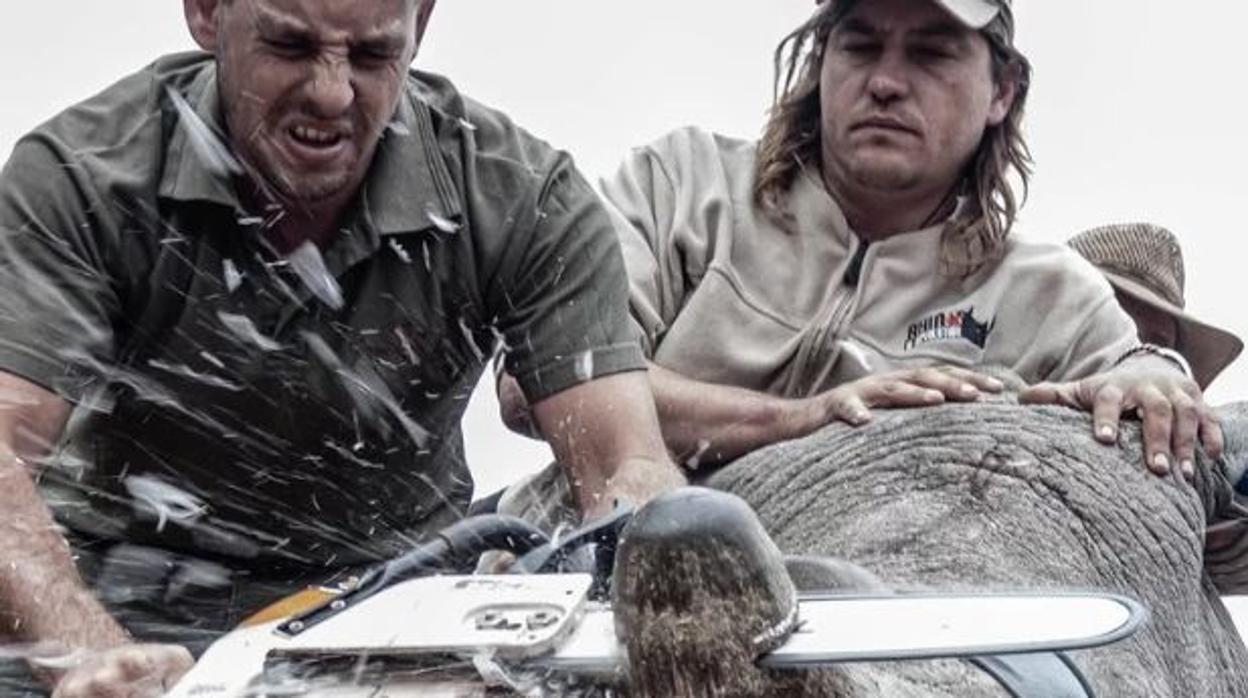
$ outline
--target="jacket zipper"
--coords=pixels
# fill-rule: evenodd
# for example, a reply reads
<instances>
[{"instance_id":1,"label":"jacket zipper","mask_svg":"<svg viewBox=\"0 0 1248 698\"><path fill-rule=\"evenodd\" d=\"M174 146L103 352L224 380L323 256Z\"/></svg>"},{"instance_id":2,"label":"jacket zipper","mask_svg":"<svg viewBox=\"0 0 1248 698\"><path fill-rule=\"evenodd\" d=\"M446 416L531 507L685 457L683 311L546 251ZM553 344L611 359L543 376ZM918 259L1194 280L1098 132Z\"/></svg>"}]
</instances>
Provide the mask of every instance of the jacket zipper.
<instances>
[{"instance_id":1,"label":"jacket zipper","mask_svg":"<svg viewBox=\"0 0 1248 698\"><path fill-rule=\"evenodd\" d=\"M824 348L830 348L841 335L850 308L854 303L869 242L859 241L852 258L841 279L826 312L823 316L825 320L817 336L812 337L811 351L808 355L806 368L802 372L802 382L808 389L801 391L805 394L809 388L823 383L832 369L831 364L823 364L818 361Z\"/></svg>"}]
</instances>

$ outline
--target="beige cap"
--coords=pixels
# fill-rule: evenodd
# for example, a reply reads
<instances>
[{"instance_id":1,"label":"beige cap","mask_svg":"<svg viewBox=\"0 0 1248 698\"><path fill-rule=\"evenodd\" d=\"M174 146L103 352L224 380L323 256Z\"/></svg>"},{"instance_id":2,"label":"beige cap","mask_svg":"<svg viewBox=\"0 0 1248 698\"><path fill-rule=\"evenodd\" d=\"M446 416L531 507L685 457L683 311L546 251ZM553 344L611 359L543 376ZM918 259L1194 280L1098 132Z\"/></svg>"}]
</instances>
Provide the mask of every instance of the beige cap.
<instances>
[{"instance_id":1,"label":"beige cap","mask_svg":"<svg viewBox=\"0 0 1248 698\"><path fill-rule=\"evenodd\" d=\"M1006 45L1013 45L1014 23L1010 0L932 0L969 28L978 31L988 29ZM820 5L828 0L816 0L816 5ZM1000 23L992 24L999 17L1003 18Z\"/></svg>"},{"instance_id":2,"label":"beige cap","mask_svg":"<svg viewBox=\"0 0 1248 698\"><path fill-rule=\"evenodd\" d=\"M1000 0L1000 2L992 0L934 0L964 24L973 29L980 30L986 27L999 13L1003 6L1009 0Z\"/></svg>"},{"instance_id":3,"label":"beige cap","mask_svg":"<svg viewBox=\"0 0 1248 698\"><path fill-rule=\"evenodd\" d=\"M1129 296L1173 319L1178 330L1176 349L1190 362L1196 381L1203 389L1241 353L1243 342L1231 333L1200 321L1185 311L1184 287L1185 275L1181 249L1175 235L1163 227L1145 223L1109 225L1086 231L1070 239L1067 243L1099 269L1118 292Z\"/></svg>"}]
</instances>

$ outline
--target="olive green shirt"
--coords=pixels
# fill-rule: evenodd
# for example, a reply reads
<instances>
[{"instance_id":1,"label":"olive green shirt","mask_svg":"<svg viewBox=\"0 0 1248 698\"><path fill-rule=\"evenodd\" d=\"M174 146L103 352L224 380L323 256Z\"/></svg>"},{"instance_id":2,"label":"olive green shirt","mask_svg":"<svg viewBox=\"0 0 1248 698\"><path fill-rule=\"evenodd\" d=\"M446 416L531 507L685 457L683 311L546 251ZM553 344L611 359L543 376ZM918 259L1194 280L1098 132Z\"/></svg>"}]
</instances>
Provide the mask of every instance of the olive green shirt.
<instances>
[{"instance_id":1,"label":"olive green shirt","mask_svg":"<svg viewBox=\"0 0 1248 698\"><path fill-rule=\"evenodd\" d=\"M82 532L238 557L326 563L366 561L393 554L461 515L472 493L459 424L474 385L497 349L532 403L591 378L645 366L627 319L627 283L611 222L567 156L517 128L505 116L464 98L443 78L413 71L356 202L321 255L282 257L265 241L264 228L280 210L246 211L211 132L221 133L214 62L206 53L170 55L53 118L19 141L0 178L0 368L57 392L77 405L66 434L42 481L58 518Z\"/></svg>"}]
</instances>

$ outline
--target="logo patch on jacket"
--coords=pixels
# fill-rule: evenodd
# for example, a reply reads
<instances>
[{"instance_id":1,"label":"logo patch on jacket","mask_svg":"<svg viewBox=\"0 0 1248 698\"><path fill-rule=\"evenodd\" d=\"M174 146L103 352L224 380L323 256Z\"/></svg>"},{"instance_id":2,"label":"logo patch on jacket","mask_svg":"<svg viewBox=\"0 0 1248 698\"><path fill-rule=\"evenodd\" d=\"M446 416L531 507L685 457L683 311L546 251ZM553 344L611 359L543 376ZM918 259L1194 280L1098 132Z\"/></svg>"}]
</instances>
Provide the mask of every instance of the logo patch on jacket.
<instances>
[{"instance_id":1,"label":"logo patch on jacket","mask_svg":"<svg viewBox=\"0 0 1248 698\"><path fill-rule=\"evenodd\" d=\"M995 325L995 317L988 321L982 322L973 317L974 307L969 309L936 313L909 326L903 350L910 350L930 342L960 339L968 341L981 349L985 347L987 340Z\"/></svg>"}]
</instances>

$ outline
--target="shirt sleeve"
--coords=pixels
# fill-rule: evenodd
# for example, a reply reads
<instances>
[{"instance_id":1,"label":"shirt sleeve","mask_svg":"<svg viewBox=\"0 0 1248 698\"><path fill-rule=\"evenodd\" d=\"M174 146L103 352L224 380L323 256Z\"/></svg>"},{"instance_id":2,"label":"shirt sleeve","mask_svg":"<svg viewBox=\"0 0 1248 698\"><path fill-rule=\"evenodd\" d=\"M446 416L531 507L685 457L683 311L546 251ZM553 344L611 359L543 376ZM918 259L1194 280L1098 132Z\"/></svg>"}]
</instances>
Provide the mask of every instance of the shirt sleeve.
<instances>
[{"instance_id":1,"label":"shirt sleeve","mask_svg":"<svg viewBox=\"0 0 1248 698\"><path fill-rule=\"evenodd\" d=\"M0 370L25 378L70 400L79 400L100 380L114 353L118 296L107 272L110 257L105 231L111 228L104 219L106 208L95 196L88 176L66 146L49 135L35 134L20 140L0 176Z\"/></svg>"},{"instance_id":2,"label":"shirt sleeve","mask_svg":"<svg viewBox=\"0 0 1248 698\"><path fill-rule=\"evenodd\" d=\"M559 154L537 197L530 234L512 235L504 255L504 272L498 275L491 289L494 307L504 308L496 324L503 337L506 369L515 377L531 403L576 385L612 373L644 369L645 364L627 316L627 282L619 246L607 215L595 193L564 154Z\"/></svg>"},{"instance_id":3,"label":"shirt sleeve","mask_svg":"<svg viewBox=\"0 0 1248 698\"><path fill-rule=\"evenodd\" d=\"M1090 298L1088 306L1090 310L1073 334L1073 340L1047 380L1066 381L1077 380L1109 370L1132 348L1139 345L1138 332L1133 320L1120 306L1110 290L1108 297Z\"/></svg>"},{"instance_id":4,"label":"shirt sleeve","mask_svg":"<svg viewBox=\"0 0 1248 698\"><path fill-rule=\"evenodd\" d=\"M1016 372L1029 384L1043 381L1064 382L1082 379L1108 370L1128 351L1139 344L1136 326L1128 314L1120 307L1108 282L1093 266L1072 250L1063 246L1033 244L1015 253L1021 257L1021 267L1010 278L1008 293L1016 344L1011 347Z\"/></svg>"},{"instance_id":5,"label":"shirt sleeve","mask_svg":"<svg viewBox=\"0 0 1248 698\"><path fill-rule=\"evenodd\" d=\"M674 187L669 176L649 149L635 149L613 176L602 181L601 186L610 216L622 248L629 282L629 304L631 320L640 338L643 350L648 358L653 358L659 341L674 319L684 294L683 275L673 268L670 239L674 213Z\"/></svg>"}]
</instances>

